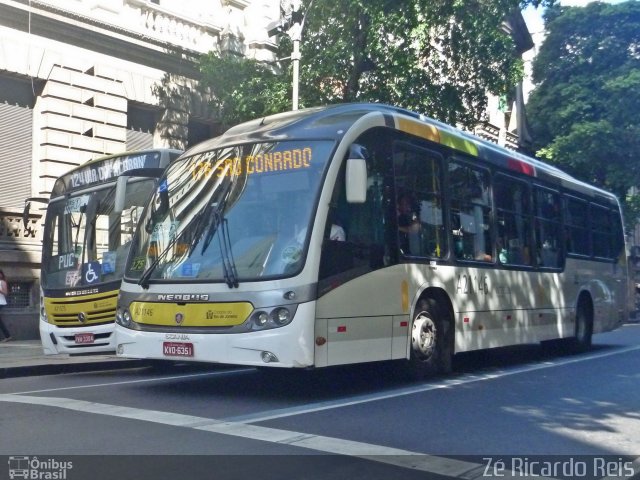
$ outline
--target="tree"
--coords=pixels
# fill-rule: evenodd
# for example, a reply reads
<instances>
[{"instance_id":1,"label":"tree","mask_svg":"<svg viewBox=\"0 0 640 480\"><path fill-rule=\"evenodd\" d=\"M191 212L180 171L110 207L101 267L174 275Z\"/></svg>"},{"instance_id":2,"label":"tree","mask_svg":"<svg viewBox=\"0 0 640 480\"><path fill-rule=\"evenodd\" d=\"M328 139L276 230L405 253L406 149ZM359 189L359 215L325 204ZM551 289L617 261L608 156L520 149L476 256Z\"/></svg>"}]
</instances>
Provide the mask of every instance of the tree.
<instances>
[{"instance_id":1,"label":"tree","mask_svg":"<svg viewBox=\"0 0 640 480\"><path fill-rule=\"evenodd\" d=\"M471 126L477 123L486 109L487 93L502 94L510 90L523 75L522 61L515 55L513 41L504 27L504 19L518 7L528 4L554 4L553 0L399 0L305 0L303 7L306 16L301 46L300 105L307 106L358 101L384 102L418 111L446 122ZM282 101L289 96L291 74L285 70L281 75L269 74L268 69L253 72L234 68L233 75L221 76L215 73L223 68L219 62L240 62L209 54L200 61L205 81L221 102L218 107L235 115L249 104L254 104L256 92L262 96L261 103L270 111L283 109ZM291 54L290 38L283 35L279 40L280 58ZM245 111L259 110L260 104Z\"/></svg>"},{"instance_id":2,"label":"tree","mask_svg":"<svg viewBox=\"0 0 640 480\"><path fill-rule=\"evenodd\" d=\"M289 99L288 85L284 80L281 75L277 75L269 65L253 60L231 54L224 56L211 52L200 59L200 65L202 76L201 84L211 89L213 93L212 106L216 109L223 128L251 119L287 110Z\"/></svg>"},{"instance_id":3,"label":"tree","mask_svg":"<svg viewBox=\"0 0 640 480\"><path fill-rule=\"evenodd\" d=\"M628 196L629 189L640 184L640 91L640 2L629 1L614 5L592 3L585 7L556 7L549 9L545 18L547 35L533 64L533 79L536 86L528 102L528 114L538 154L573 175L589 183L611 190L621 198L627 207L627 225L634 224L639 212L634 210L639 205L640 199Z\"/></svg>"}]
</instances>

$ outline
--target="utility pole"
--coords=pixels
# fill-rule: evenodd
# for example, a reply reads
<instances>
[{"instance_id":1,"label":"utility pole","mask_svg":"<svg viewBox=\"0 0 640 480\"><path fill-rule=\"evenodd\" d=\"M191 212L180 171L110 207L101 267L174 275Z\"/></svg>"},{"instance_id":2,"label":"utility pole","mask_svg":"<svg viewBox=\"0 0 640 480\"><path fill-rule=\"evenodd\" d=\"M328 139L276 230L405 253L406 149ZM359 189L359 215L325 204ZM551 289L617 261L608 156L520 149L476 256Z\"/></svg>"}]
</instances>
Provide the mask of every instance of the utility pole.
<instances>
[{"instance_id":1,"label":"utility pole","mask_svg":"<svg viewBox=\"0 0 640 480\"><path fill-rule=\"evenodd\" d=\"M292 110L294 111L298 110L299 82L299 65L301 56L300 53L300 45L302 30L301 0L291 0L292 10L292 21L293 23L289 31L289 35L293 43L293 51L291 56L293 73L292 98Z\"/></svg>"},{"instance_id":2,"label":"utility pole","mask_svg":"<svg viewBox=\"0 0 640 480\"><path fill-rule=\"evenodd\" d=\"M302 32L304 25L304 16L302 12L302 0L283 0L281 7L282 18L268 25L268 34L270 37L287 33L293 44L293 50L290 57L279 59L284 60L290 58L292 61L293 76L292 81L292 110L298 110L299 84L299 65L301 57L300 50L300 44ZM314 2L310 2L310 5Z\"/></svg>"}]
</instances>

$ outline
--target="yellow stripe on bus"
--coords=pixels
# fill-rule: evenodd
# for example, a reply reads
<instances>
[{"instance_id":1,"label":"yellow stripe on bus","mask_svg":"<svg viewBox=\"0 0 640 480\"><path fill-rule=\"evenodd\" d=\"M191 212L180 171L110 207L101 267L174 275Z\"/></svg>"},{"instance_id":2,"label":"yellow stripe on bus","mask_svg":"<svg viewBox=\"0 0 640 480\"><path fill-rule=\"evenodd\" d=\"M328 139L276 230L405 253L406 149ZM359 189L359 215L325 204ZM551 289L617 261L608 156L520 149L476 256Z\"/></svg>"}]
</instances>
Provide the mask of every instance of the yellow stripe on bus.
<instances>
[{"instance_id":1,"label":"yellow stripe on bus","mask_svg":"<svg viewBox=\"0 0 640 480\"><path fill-rule=\"evenodd\" d=\"M409 311L409 288L407 280L403 280L401 284L401 291L402 309L403 313L408 313Z\"/></svg>"},{"instance_id":2,"label":"yellow stripe on bus","mask_svg":"<svg viewBox=\"0 0 640 480\"><path fill-rule=\"evenodd\" d=\"M141 324L188 327L202 327L233 326L242 324L253 311L253 305L248 302L224 303L198 303L182 305L171 303L147 302L133 302L129 308L134 321Z\"/></svg>"},{"instance_id":3,"label":"yellow stripe on bus","mask_svg":"<svg viewBox=\"0 0 640 480\"><path fill-rule=\"evenodd\" d=\"M439 131L436 127L408 119L402 118L398 118L398 129L404 132L421 137L434 142L440 142L440 136Z\"/></svg>"}]
</instances>

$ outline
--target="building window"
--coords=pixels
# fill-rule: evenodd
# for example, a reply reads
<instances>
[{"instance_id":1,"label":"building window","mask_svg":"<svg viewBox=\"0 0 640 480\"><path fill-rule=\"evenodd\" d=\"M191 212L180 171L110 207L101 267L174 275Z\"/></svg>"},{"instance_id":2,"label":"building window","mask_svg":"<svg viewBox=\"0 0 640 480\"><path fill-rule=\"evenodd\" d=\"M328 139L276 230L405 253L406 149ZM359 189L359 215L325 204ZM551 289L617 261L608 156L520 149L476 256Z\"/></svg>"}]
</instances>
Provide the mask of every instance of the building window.
<instances>
[{"instance_id":1,"label":"building window","mask_svg":"<svg viewBox=\"0 0 640 480\"><path fill-rule=\"evenodd\" d=\"M22 309L30 307L31 291L33 286L33 282L9 282L9 294L7 300L7 308L11 308Z\"/></svg>"}]
</instances>

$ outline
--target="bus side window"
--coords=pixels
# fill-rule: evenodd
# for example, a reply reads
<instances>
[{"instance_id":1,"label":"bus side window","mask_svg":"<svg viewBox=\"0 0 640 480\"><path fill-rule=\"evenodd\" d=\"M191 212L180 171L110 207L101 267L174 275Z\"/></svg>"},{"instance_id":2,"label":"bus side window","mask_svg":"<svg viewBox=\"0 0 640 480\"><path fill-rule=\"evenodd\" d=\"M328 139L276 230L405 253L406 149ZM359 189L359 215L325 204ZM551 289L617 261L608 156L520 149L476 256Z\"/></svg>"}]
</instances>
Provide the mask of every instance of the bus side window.
<instances>
[{"instance_id":1,"label":"bus side window","mask_svg":"<svg viewBox=\"0 0 640 480\"><path fill-rule=\"evenodd\" d=\"M442 258L447 254L447 237L444 225L442 175L442 158L438 153L406 142L395 142L393 153L393 162L395 173L397 239L400 254L413 257Z\"/></svg>"},{"instance_id":2,"label":"bus side window","mask_svg":"<svg viewBox=\"0 0 640 480\"><path fill-rule=\"evenodd\" d=\"M494 192L496 208L498 233L497 244L498 258L500 263L512 265L532 265L531 230L531 211L529 187L526 183L502 174L496 174L494 181Z\"/></svg>"},{"instance_id":3,"label":"bus side window","mask_svg":"<svg viewBox=\"0 0 640 480\"><path fill-rule=\"evenodd\" d=\"M321 279L356 269L363 272L382 267L384 263L384 216L382 196L383 192L383 176L380 170L379 151L373 146L369 148L370 143L359 141L371 153L367 159L368 187L366 202L362 204L348 203L346 199L345 180L346 165L343 161L334 189L325 227L319 275Z\"/></svg>"},{"instance_id":4,"label":"bus side window","mask_svg":"<svg viewBox=\"0 0 640 480\"><path fill-rule=\"evenodd\" d=\"M589 228L588 227L588 204L586 201L566 195L564 205L564 218L566 242L567 253L589 256L591 254Z\"/></svg>"},{"instance_id":5,"label":"bus side window","mask_svg":"<svg viewBox=\"0 0 640 480\"><path fill-rule=\"evenodd\" d=\"M453 253L458 260L491 262L493 258L493 243L490 216L491 212L490 193L490 177L488 171L470 166L463 162L451 161L449 165L449 181L451 196L450 215L453 238Z\"/></svg>"},{"instance_id":6,"label":"bus side window","mask_svg":"<svg viewBox=\"0 0 640 480\"><path fill-rule=\"evenodd\" d=\"M561 226L561 202L559 193L540 187L535 187L534 192L534 217L535 225L534 230L537 259L537 264L542 267L549 268L560 268L563 263L562 257Z\"/></svg>"}]
</instances>

